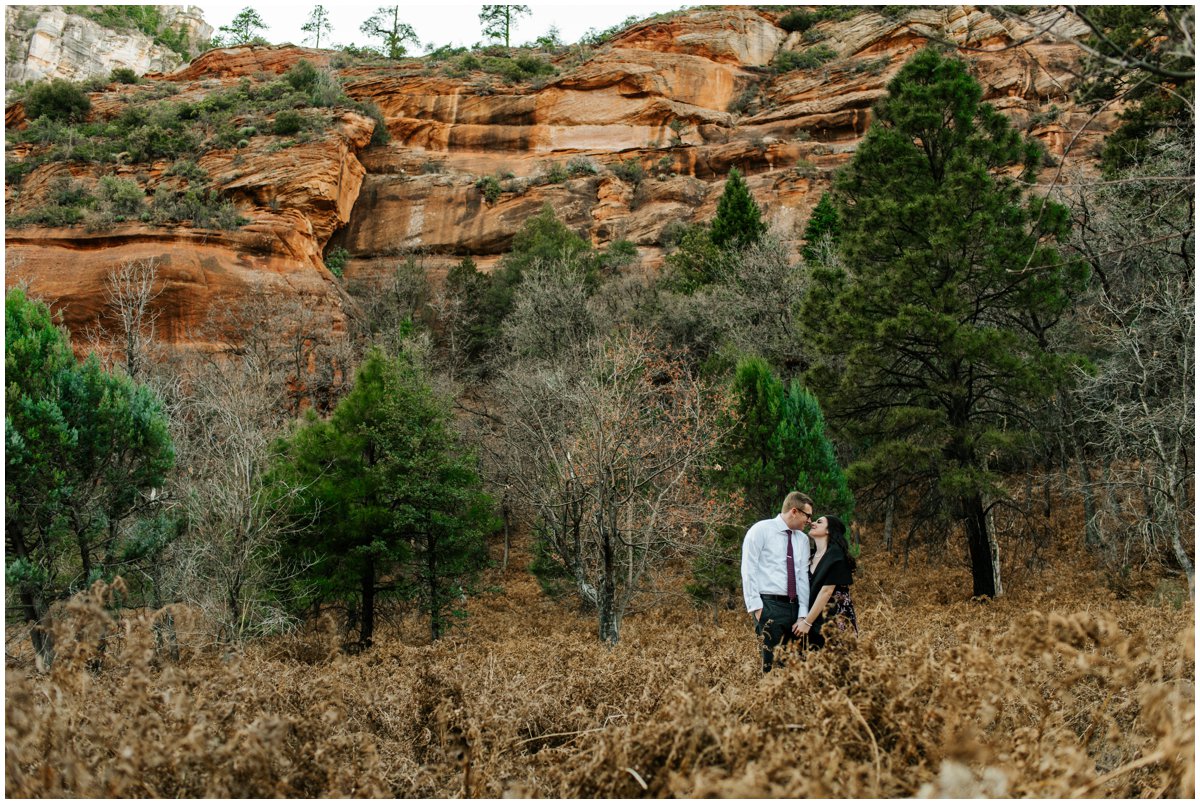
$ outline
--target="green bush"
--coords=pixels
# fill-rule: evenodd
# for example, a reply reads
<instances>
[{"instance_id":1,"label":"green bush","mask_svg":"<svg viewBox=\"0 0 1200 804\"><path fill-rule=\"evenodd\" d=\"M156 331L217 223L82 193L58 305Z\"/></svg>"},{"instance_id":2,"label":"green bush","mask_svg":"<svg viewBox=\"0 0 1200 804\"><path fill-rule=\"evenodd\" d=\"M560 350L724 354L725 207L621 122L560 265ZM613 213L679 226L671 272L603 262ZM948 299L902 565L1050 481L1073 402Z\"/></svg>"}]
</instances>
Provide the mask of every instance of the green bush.
<instances>
[{"instance_id":1,"label":"green bush","mask_svg":"<svg viewBox=\"0 0 1200 804\"><path fill-rule=\"evenodd\" d=\"M83 219L84 212L79 208L54 205L48 205L36 209L25 215L7 217L6 224L11 227L18 227L28 225L40 225L56 227L61 226L69 226L77 224Z\"/></svg>"},{"instance_id":2,"label":"green bush","mask_svg":"<svg viewBox=\"0 0 1200 804\"><path fill-rule=\"evenodd\" d=\"M570 177L567 170L559 163L555 161L550 161L543 164L542 168L541 179L543 183L558 184L564 182Z\"/></svg>"},{"instance_id":3,"label":"green bush","mask_svg":"<svg viewBox=\"0 0 1200 804\"><path fill-rule=\"evenodd\" d=\"M175 158L184 154L193 153L200 145L195 133L181 126L166 127L156 124L139 127L129 132L125 139L125 149L129 154L131 160L135 162L149 161L160 158Z\"/></svg>"},{"instance_id":4,"label":"green bush","mask_svg":"<svg viewBox=\"0 0 1200 804\"><path fill-rule=\"evenodd\" d=\"M305 59L301 59L283 74L284 80L294 89L301 92L308 92L317 84L319 73L312 63Z\"/></svg>"},{"instance_id":5,"label":"green bush","mask_svg":"<svg viewBox=\"0 0 1200 804\"><path fill-rule=\"evenodd\" d=\"M198 228L233 230L246 222L239 214L231 202L222 200L216 191L210 188L189 188L185 190L176 190L160 186L154 195L149 214L150 222L157 224L172 222L186 222Z\"/></svg>"},{"instance_id":6,"label":"green bush","mask_svg":"<svg viewBox=\"0 0 1200 804\"><path fill-rule=\"evenodd\" d=\"M390 133L387 128L385 119L381 110L373 101L350 101L351 107L374 120L376 124L369 145L384 145L390 140Z\"/></svg>"},{"instance_id":7,"label":"green bush","mask_svg":"<svg viewBox=\"0 0 1200 804\"><path fill-rule=\"evenodd\" d=\"M814 69L831 60L837 58L838 54L827 45L818 45L799 52L795 51L781 51L772 62L772 68L777 72L781 73L799 69Z\"/></svg>"},{"instance_id":8,"label":"green bush","mask_svg":"<svg viewBox=\"0 0 1200 804\"><path fill-rule=\"evenodd\" d=\"M612 166L611 171L621 180L636 187L645 179L646 172L638 159L633 158Z\"/></svg>"},{"instance_id":9,"label":"green bush","mask_svg":"<svg viewBox=\"0 0 1200 804\"><path fill-rule=\"evenodd\" d=\"M499 199L502 193L502 188L498 179L493 176L487 176L478 178L475 186L482 193L485 200L488 204L493 204Z\"/></svg>"},{"instance_id":10,"label":"green bush","mask_svg":"<svg viewBox=\"0 0 1200 804\"><path fill-rule=\"evenodd\" d=\"M807 30L818 21L818 16L812 12L802 9L797 9L783 16L779 21L779 26L790 33L799 31L802 32Z\"/></svg>"},{"instance_id":11,"label":"green bush","mask_svg":"<svg viewBox=\"0 0 1200 804\"><path fill-rule=\"evenodd\" d=\"M599 173L599 169L595 162L591 159L586 157L574 157L567 162L566 169L567 173L572 177L576 177L588 175L595 175Z\"/></svg>"},{"instance_id":12,"label":"green bush","mask_svg":"<svg viewBox=\"0 0 1200 804\"><path fill-rule=\"evenodd\" d=\"M304 126L304 119L298 112L291 110L283 110L276 114L273 124L273 134L281 136L290 136L299 132Z\"/></svg>"},{"instance_id":13,"label":"green bush","mask_svg":"<svg viewBox=\"0 0 1200 804\"><path fill-rule=\"evenodd\" d=\"M30 89L25 106L26 118L34 120L43 116L55 121L76 122L84 120L91 109L90 99L80 86L72 82L57 78L50 81L37 84Z\"/></svg>"},{"instance_id":14,"label":"green bush","mask_svg":"<svg viewBox=\"0 0 1200 804\"><path fill-rule=\"evenodd\" d=\"M117 178L113 176L104 176L100 181L98 186L101 203L118 219L133 218L140 216L145 208L145 193L136 181Z\"/></svg>"},{"instance_id":15,"label":"green bush","mask_svg":"<svg viewBox=\"0 0 1200 804\"><path fill-rule=\"evenodd\" d=\"M349 256L349 252L344 248L339 246L331 249L325 257L325 265L330 272L339 279L343 277L344 268Z\"/></svg>"},{"instance_id":16,"label":"green bush","mask_svg":"<svg viewBox=\"0 0 1200 804\"><path fill-rule=\"evenodd\" d=\"M127 67L117 67L112 70L109 77L110 82L129 85L140 83L140 79L136 72L132 69Z\"/></svg>"},{"instance_id":17,"label":"green bush","mask_svg":"<svg viewBox=\"0 0 1200 804\"><path fill-rule=\"evenodd\" d=\"M72 207L89 206L95 201L86 186L65 176L54 179L50 186L48 196L55 206Z\"/></svg>"}]
</instances>

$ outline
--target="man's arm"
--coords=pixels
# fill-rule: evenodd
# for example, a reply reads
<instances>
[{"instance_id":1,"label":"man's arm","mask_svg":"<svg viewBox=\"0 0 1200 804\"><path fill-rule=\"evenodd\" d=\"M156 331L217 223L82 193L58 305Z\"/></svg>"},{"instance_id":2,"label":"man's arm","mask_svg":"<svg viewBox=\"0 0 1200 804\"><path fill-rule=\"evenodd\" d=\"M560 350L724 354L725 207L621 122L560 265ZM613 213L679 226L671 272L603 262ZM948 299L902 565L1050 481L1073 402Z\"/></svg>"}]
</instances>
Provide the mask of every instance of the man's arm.
<instances>
[{"instance_id":1,"label":"man's arm","mask_svg":"<svg viewBox=\"0 0 1200 804\"><path fill-rule=\"evenodd\" d=\"M811 555L810 556L809 540L806 533L801 532L801 536L799 540L799 556L795 568L797 576L796 580L797 596L799 603L799 609L802 613L808 604L810 594L808 569Z\"/></svg>"},{"instance_id":2,"label":"man's arm","mask_svg":"<svg viewBox=\"0 0 1200 804\"><path fill-rule=\"evenodd\" d=\"M763 606L756 575L756 570L762 547L761 538L757 535L755 527L751 526L744 538L742 548L741 571L744 599L747 611L754 614L756 621Z\"/></svg>"}]
</instances>

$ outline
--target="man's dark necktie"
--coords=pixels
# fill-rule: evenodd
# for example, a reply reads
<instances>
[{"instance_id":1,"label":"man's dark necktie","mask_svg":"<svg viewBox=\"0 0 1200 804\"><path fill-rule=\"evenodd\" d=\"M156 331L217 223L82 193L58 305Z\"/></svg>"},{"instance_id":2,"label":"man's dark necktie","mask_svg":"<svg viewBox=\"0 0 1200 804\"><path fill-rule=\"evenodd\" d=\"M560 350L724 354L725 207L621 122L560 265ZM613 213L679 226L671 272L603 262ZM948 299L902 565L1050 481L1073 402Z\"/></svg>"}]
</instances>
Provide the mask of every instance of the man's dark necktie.
<instances>
[{"instance_id":1,"label":"man's dark necktie","mask_svg":"<svg viewBox=\"0 0 1200 804\"><path fill-rule=\"evenodd\" d=\"M786 561L788 577L787 586L787 593L789 601L795 601L797 598L797 592L795 563L792 538L792 532L790 529L785 531L788 540L787 547L787 556Z\"/></svg>"}]
</instances>

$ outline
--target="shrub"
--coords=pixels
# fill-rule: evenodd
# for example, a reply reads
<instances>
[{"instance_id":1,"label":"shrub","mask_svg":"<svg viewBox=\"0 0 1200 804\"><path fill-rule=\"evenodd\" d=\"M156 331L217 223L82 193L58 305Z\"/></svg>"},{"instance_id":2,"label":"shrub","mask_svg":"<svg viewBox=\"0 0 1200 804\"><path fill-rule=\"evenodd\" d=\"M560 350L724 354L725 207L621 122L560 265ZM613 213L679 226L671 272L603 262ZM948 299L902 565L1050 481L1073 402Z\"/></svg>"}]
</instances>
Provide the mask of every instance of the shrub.
<instances>
[{"instance_id":1,"label":"shrub","mask_svg":"<svg viewBox=\"0 0 1200 804\"><path fill-rule=\"evenodd\" d=\"M293 89L303 92L308 92L316 85L319 75L318 70L307 59L301 59L292 67L284 73L284 79Z\"/></svg>"},{"instance_id":2,"label":"shrub","mask_svg":"<svg viewBox=\"0 0 1200 804\"><path fill-rule=\"evenodd\" d=\"M165 126L157 124L152 124L139 127L129 132L125 139L125 147L132 161L138 162L161 158L174 158L187 153L193 153L199 146L198 138L194 132L179 125Z\"/></svg>"},{"instance_id":3,"label":"shrub","mask_svg":"<svg viewBox=\"0 0 1200 804\"><path fill-rule=\"evenodd\" d=\"M100 199L105 208L113 214L118 220L140 216L145 208L145 193L136 181L109 176L104 176L100 181L98 186Z\"/></svg>"},{"instance_id":4,"label":"shrub","mask_svg":"<svg viewBox=\"0 0 1200 804\"><path fill-rule=\"evenodd\" d=\"M83 219L84 212L77 207L71 207L55 205L48 205L33 210L25 215L8 217L6 223L12 227L18 227L26 225L61 226L69 226L77 224Z\"/></svg>"},{"instance_id":5,"label":"shrub","mask_svg":"<svg viewBox=\"0 0 1200 804\"><path fill-rule=\"evenodd\" d=\"M621 180L636 187L645 179L646 172L639 160L634 157L611 167L611 171Z\"/></svg>"},{"instance_id":6,"label":"shrub","mask_svg":"<svg viewBox=\"0 0 1200 804\"><path fill-rule=\"evenodd\" d=\"M94 201L86 186L67 177L63 176L52 180L48 195L55 206L69 207L90 206Z\"/></svg>"},{"instance_id":7,"label":"shrub","mask_svg":"<svg viewBox=\"0 0 1200 804\"><path fill-rule=\"evenodd\" d=\"M814 69L831 60L837 58L838 53L825 45L818 45L799 52L795 51L781 51L772 62L773 69L777 72L787 72L798 69Z\"/></svg>"},{"instance_id":8,"label":"shrub","mask_svg":"<svg viewBox=\"0 0 1200 804\"><path fill-rule=\"evenodd\" d=\"M801 32L805 31L818 21L817 15L809 11L802 9L797 9L783 16L779 21L779 26L789 33L800 31Z\"/></svg>"},{"instance_id":9,"label":"shrub","mask_svg":"<svg viewBox=\"0 0 1200 804\"><path fill-rule=\"evenodd\" d=\"M281 136L290 136L299 132L304 127L304 119L298 112L291 110L285 110L277 113L273 123L273 134Z\"/></svg>"},{"instance_id":10,"label":"shrub","mask_svg":"<svg viewBox=\"0 0 1200 804\"><path fill-rule=\"evenodd\" d=\"M222 200L216 191L210 188L189 188L185 190L175 190L161 186L155 193L150 210L150 221L157 224L179 221L189 223L198 228L234 229L246 222L239 214L231 202Z\"/></svg>"},{"instance_id":11,"label":"shrub","mask_svg":"<svg viewBox=\"0 0 1200 804\"><path fill-rule=\"evenodd\" d=\"M543 164L541 178L544 183L558 184L564 182L570 177L566 169L559 163L555 161L550 161Z\"/></svg>"},{"instance_id":12,"label":"shrub","mask_svg":"<svg viewBox=\"0 0 1200 804\"><path fill-rule=\"evenodd\" d=\"M502 189L499 180L493 176L487 176L478 178L475 186L482 193L485 200L488 204L493 204L499 199L502 193Z\"/></svg>"},{"instance_id":13,"label":"shrub","mask_svg":"<svg viewBox=\"0 0 1200 804\"><path fill-rule=\"evenodd\" d=\"M387 128L385 119L381 110L373 101L351 101L351 107L374 120L376 124L369 145L379 145L386 144L390 139L390 133Z\"/></svg>"},{"instance_id":14,"label":"shrub","mask_svg":"<svg viewBox=\"0 0 1200 804\"><path fill-rule=\"evenodd\" d=\"M595 162L591 159L586 157L574 157L567 162L566 169L567 173L573 177L588 175L595 175L599 173L599 169Z\"/></svg>"},{"instance_id":15,"label":"shrub","mask_svg":"<svg viewBox=\"0 0 1200 804\"><path fill-rule=\"evenodd\" d=\"M330 272L339 279L343 277L344 268L349 256L349 252L343 247L338 246L331 249L325 257L325 265Z\"/></svg>"},{"instance_id":16,"label":"shrub","mask_svg":"<svg viewBox=\"0 0 1200 804\"><path fill-rule=\"evenodd\" d=\"M44 116L54 121L77 122L85 119L91 108L90 99L80 86L72 82L61 79L54 79L48 82L38 84L30 89L25 108L27 118L33 120Z\"/></svg>"},{"instance_id":17,"label":"shrub","mask_svg":"<svg viewBox=\"0 0 1200 804\"><path fill-rule=\"evenodd\" d=\"M110 82L129 85L140 83L140 79L136 72L132 69L127 67L117 67L112 70L109 78Z\"/></svg>"}]
</instances>

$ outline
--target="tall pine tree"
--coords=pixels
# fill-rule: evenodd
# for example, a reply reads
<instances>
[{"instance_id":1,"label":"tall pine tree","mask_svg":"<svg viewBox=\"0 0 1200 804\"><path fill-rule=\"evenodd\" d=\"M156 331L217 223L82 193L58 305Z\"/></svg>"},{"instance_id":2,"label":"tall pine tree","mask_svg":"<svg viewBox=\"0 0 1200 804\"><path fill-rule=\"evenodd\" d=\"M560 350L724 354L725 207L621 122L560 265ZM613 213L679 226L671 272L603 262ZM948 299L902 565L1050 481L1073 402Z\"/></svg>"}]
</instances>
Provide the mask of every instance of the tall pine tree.
<instances>
[{"instance_id":1,"label":"tall pine tree","mask_svg":"<svg viewBox=\"0 0 1200 804\"><path fill-rule=\"evenodd\" d=\"M891 81L874 123L849 166L835 181L846 273L819 268L813 290L824 314L807 320L812 341L834 365L845 359L840 377L827 370L815 384L832 401L831 412L859 441L863 456L851 469L855 485L894 481L923 491L929 515L942 514L963 526L971 562L974 595L990 597L996 594L995 544L988 529L987 507L1003 496L988 463L1019 446L1031 409L1052 391L1066 366L1045 347L1045 332L1069 305L1071 292L1083 279L1083 268L1064 259L1055 244L1068 230L1064 208L1024 197L1014 174L1031 180L1042 156L1037 143L1024 141L1003 115L981 101L982 91L963 63L929 48L915 55Z\"/></svg>"}]
</instances>

